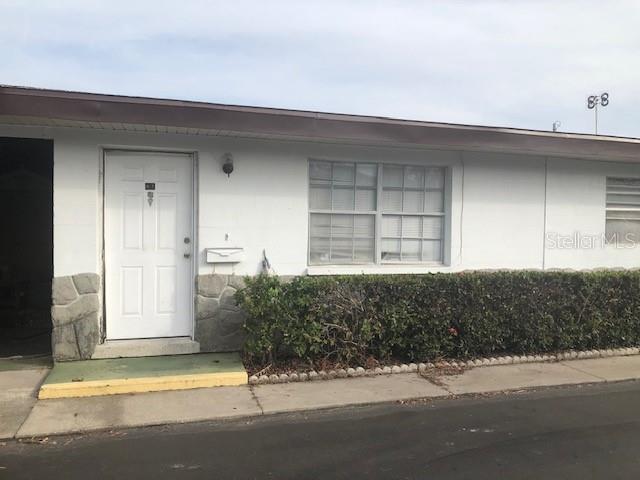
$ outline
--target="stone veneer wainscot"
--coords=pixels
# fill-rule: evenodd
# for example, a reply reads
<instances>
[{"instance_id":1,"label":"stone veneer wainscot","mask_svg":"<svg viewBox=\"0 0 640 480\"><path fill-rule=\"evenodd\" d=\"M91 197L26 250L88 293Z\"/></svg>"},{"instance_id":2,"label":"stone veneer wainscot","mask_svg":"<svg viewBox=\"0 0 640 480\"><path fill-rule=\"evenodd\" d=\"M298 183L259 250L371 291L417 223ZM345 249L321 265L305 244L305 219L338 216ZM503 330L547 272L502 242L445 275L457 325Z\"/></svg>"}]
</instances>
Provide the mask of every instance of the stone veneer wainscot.
<instances>
[{"instance_id":1,"label":"stone veneer wainscot","mask_svg":"<svg viewBox=\"0 0 640 480\"><path fill-rule=\"evenodd\" d=\"M60 361L90 359L100 338L100 314L101 310L100 293L100 276L92 273L83 273L71 276L59 277L53 279L53 295L52 318L53 326L52 339L53 355L55 360ZM225 352L241 350L244 340L243 326L246 316L237 306L234 299L235 292L244 287L243 276L214 274L197 276L195 340L199 342L201 352Z\"/></svg>"},{"instance_id":2,"label":"stone veneer wainscot","mask_svg":"<svg viewBox=\"0 0 640 480\"><path fill-rule=\"evenodd\" d=\"M81 273L71 276L57 277L53 279L52 288L52 308L51 312L53 328L52 333L52 350L54 359L58 361L87 359L91 357L99 340L100 318L100 275L93 273Z\"/></svg>"},{"instance_id":3,"label":"stone veneer wainscot","mask_svg":"<svg viewBox=\"0 0 640 480\"><path fill-rule=\"evenodd\" d=\"M244 282L243 277L234 275L210 274L198 276L196 282L197 287L195 340L199 342L201 351L208 352L219 352L238 351L242 349L244 338L243 326L245 319L245 313L235 304L234 295L237 290L244 288Z\"/></svg>"}]
</instances>

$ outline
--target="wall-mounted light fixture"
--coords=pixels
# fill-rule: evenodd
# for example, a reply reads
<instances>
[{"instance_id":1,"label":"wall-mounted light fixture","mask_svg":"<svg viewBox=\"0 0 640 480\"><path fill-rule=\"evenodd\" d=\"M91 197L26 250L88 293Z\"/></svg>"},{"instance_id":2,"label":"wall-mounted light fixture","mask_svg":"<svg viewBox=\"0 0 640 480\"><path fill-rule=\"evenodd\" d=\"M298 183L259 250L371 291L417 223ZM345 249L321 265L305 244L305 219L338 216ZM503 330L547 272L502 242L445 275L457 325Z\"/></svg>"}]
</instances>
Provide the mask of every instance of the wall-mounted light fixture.
<instances>
[{"instance_id":1,"label":"wall-mounted light fixture","mask_svg":"<svg viewBox=\"0 0 640 480\"><path fill-rule=\"evenodd\" d=\"M233 157L231 153L225 153L223 157L224 161L222 168L224 173L229 177L230 175L233 171L234 170Z\"/></svg>"}]
</instances>

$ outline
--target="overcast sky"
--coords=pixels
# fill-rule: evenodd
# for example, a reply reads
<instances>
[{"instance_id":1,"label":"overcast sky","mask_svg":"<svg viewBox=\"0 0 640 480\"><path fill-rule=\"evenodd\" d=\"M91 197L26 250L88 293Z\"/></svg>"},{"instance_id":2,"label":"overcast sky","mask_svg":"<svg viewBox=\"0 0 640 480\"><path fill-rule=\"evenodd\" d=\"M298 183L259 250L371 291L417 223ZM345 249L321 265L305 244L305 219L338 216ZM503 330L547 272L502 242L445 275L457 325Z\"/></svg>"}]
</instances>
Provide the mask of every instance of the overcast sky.
<instances>
[{"instance_id":1,"label":"overcast sky","mask_svg":"<svg viewBox=\"0 0 640 480\"><path fill-rule=\"evenodd\" d=\"M586 96L608 91L612 102L600 113L600 133L640 137L640 1L499 1L253 0L201 1L58 1L0 0L0 83L62 89L385 116L458 123L495 125L550 130L554 120L562 121L561 131L593 132L593 111L586 110Z\"/></svg>"}]
</instances>

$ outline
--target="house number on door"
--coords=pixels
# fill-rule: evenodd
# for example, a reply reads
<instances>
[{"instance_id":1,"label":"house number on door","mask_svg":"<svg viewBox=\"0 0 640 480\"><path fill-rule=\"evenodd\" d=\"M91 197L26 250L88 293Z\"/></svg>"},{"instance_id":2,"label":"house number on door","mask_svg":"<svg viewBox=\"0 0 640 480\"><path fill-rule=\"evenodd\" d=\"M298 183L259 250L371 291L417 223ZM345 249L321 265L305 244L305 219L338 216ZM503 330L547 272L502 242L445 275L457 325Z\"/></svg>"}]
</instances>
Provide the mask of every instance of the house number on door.
<instances>
[{"instance_id":1,"label":"house number on door","mask_svg":"<svg viewBox=\"0 0 640 480\"><path fill-rule=\"evenodd\" d=\"M147 192L147 199L149 206L151 206L153 202L154 197L155 183L145 183L145 189Z\"/></svg>"}]
</instances>

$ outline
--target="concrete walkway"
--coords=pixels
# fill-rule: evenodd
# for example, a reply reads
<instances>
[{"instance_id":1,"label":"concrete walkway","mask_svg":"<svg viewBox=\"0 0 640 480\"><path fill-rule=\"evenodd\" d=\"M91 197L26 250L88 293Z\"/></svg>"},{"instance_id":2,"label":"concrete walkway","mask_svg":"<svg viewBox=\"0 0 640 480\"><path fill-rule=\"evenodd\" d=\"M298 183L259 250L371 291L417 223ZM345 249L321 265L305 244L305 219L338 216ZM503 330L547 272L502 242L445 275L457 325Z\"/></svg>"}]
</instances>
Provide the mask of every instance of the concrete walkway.
<instances>
[{"instance_id":1,"label":"concrete walkway","mask_svg":"<svg viewBox=\"0 0 640 480\"><path fill-rule=\"evenodd\" d=\"M41 383L43 382L49 370L48 368L37 368L33 369L20 369L0 371L0 439L13 437L26 419L36 403L36 396Z\"/></svg>"},{"instance_id":2,"label":"concrete walkway","mask_svg":"<svg viewBox=\"0 0 640 480\"><path fill-rule=\"evenodd\" d=\"M236 417L248 417L268 414L417 399L444 398L460 395L554 386L616 381L640 378L640 356L629 356L547 363L478 367L458 375L444 376L428 379L415 374L407 374L283 384L216 388L81 398L36 400L32 397L22 403L24 410L33 407L25 421L20 420L27 414L15 415L15 420L5 421L13 418L9 404L0 403L4 437L38 437L95 430L226 419Z\"/></svg>"}]
</instances>

